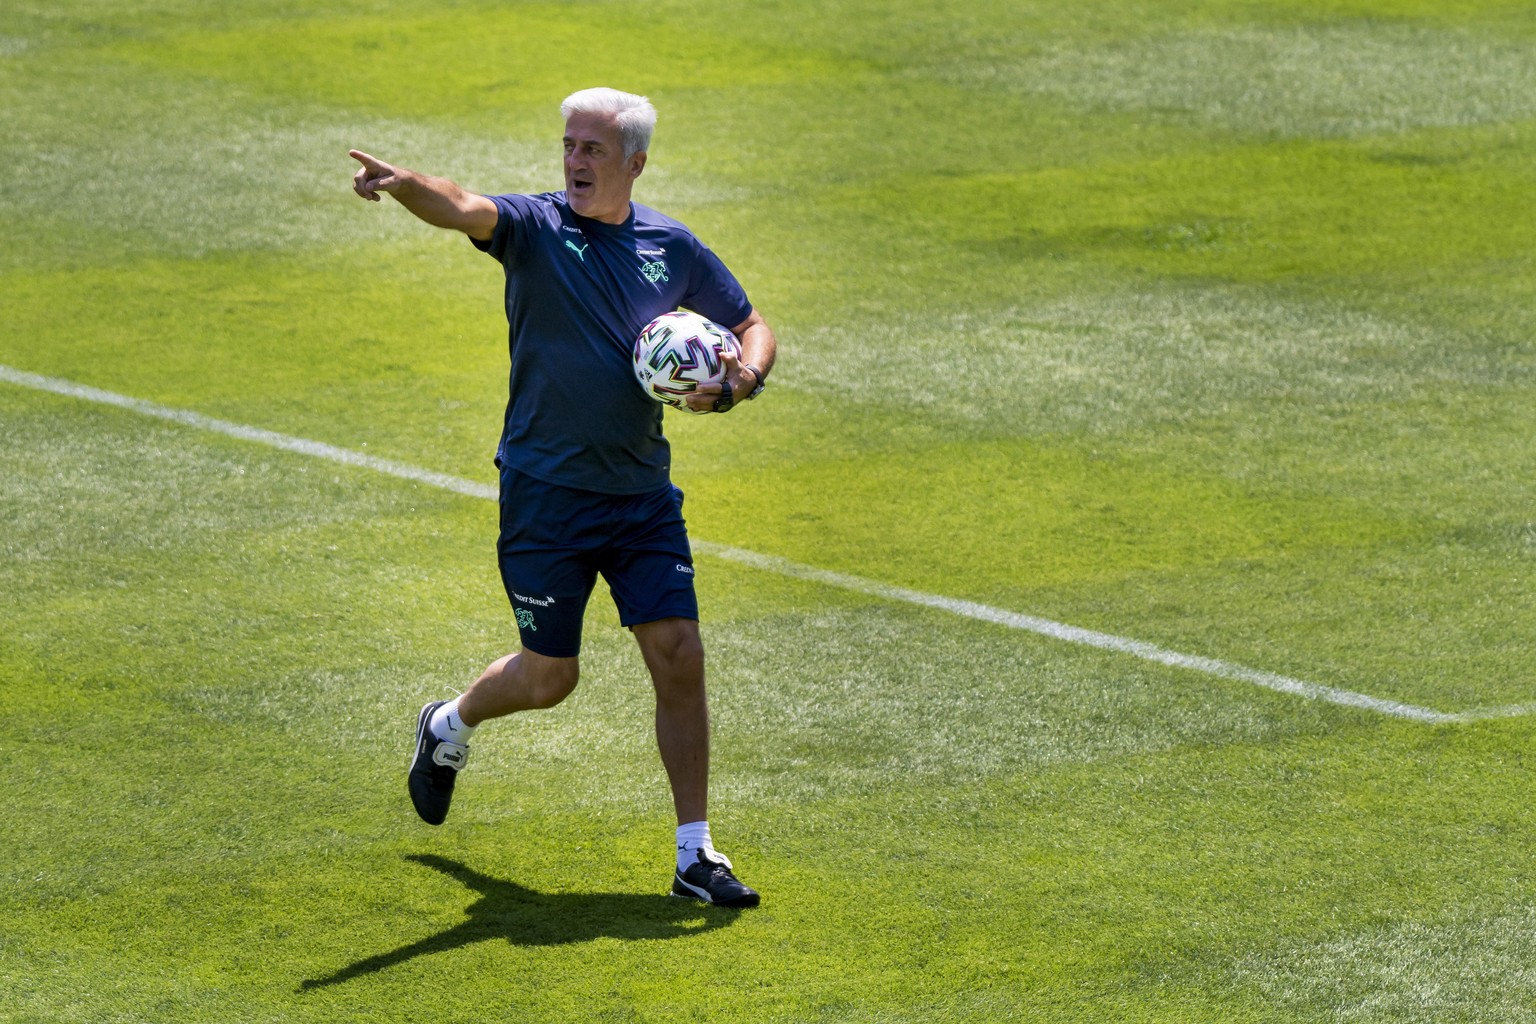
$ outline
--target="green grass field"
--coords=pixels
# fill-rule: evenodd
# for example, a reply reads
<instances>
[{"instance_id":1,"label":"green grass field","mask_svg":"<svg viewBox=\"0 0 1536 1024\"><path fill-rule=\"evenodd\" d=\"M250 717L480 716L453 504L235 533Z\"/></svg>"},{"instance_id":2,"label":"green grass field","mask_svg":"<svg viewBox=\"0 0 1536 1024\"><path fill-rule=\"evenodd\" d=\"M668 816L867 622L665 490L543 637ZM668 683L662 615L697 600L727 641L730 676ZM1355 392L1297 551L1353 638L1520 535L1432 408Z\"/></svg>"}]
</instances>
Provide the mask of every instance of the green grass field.
<instances>
[{"instance_id":1,"label":"green grass field","mask_svg":"<svg viewBox=\"0 0 1536 1024\"><path fill-rule=\"evenodd\" d=\"M1536 12L1513 0L1323 0L749 3L8 0L0 14L0 1022L63 1024L226 1022L1444 1022L1536 1021L1536 585ZM662 115L638 200L680 217L727 259L781 337L781 364L765 399L730 417L668 418L699 562L715 721L713 834L765 903L739 915L667 899L673 828L641 660L600 591L589 613L583 685L564 707L487 726L442 829L415 820L403 784L416 713L516 643L494 564L492 502L20 383L31 373L489 484L507 360L498 267L464 243L350 194L350 146L490 192L559 188L559 99L593 83L649 93ZM910 603L880 586L1032 616L1367 698L1351 707ZM756 567L720 555L727 546L782 560ZM1443 714L1437 723L1391 713L1392 701Z\"/></svg>"}]
</instances>

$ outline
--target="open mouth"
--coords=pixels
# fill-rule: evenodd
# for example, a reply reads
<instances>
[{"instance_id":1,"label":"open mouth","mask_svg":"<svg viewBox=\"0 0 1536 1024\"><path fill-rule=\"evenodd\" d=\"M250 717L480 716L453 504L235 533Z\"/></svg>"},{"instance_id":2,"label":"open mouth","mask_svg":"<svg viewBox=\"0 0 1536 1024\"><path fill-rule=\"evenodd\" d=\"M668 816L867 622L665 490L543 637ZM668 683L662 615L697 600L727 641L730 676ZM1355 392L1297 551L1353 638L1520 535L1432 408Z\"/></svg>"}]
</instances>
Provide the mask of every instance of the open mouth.
<instances>
[{"instance_id":1,"label":"open mouth","mask_svg":"<svg viewBox=\"0 0 1536 1024\"><path fill-rule=\"evenodd\" d=\"M588 191L592 188L592 183L590 179L579 177L573 177L571 180L571 191L580 193Z\"/></svg>"}]
</instances>

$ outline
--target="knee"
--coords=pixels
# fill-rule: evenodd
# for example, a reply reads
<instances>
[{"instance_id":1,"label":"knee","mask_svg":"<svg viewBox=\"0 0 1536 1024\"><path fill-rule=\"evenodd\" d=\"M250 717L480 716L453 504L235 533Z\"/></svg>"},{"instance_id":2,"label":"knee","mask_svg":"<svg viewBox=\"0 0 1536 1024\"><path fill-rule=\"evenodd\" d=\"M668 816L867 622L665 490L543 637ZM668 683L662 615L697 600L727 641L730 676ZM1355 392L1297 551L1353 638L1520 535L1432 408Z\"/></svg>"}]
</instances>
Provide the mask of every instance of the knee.
<instances>
[{"instance_id":1,"label":"knee","mask_svg":"<svg viewBox=\"0 0 1536 1024\"><path fill-rule=\"evenodd\" d=\"M704 678L705 652L701 639L695 634L679 642L673 654L674 663L678 674L690 678L696 678L701 684Z\"/></svg>"},{"instance_id":2,"label":"knee","mask_svg":"<svg viewBox=\"0 0 1536 1024\"><path fill-rule=\"evenodd\" d=\"M658 694L664 699L697 699L704 692L705 668L705 654L702 642L697 636L679 638L659 651L652 665L652 675Z\"/></svg>"},{"instance_id":3,"label":"knee","mask_svg":"<svg viewBox=\"0 0 1536 1024\"><path fill-rule=\"evenodd\" d=\"M526 662L526 693L530 707L536 709L547 709L558 705L573 692L579 682L579 666L576 658L548 658L539 656L529 657L529 652L524 651L522 657Z\"/></svg>"},{"instance_id":4,"label":"knee","mask_svg":"<svg viewBox=\"0 0 1536 1024\"><path fill-rule=\"evenodd\" d=\"M531 651L521 651L516 658L516 675L522 698L518 703L528 709L551 708L569 697L582 675L578 660L568 657L546 657Z\"/></svg>"}]
</instances>

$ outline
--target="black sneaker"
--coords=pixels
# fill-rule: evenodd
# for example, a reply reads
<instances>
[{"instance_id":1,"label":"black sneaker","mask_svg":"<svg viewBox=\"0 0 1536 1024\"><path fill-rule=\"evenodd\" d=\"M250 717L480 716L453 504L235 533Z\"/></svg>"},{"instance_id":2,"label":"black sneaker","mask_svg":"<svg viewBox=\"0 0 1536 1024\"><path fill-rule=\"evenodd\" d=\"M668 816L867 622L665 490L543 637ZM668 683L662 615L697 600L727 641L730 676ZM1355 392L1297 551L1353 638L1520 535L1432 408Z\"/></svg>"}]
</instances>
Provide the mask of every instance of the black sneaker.
<instances>
[{"instance_id":1,"label":"black sneaker","mask_svg":"<svg viewBox=\"0 0 1536 1024\"><path fill-rule=\"evenodd\" d=\"M457 774L467 763L469 751L467 746L439 739L430 731L429 724L434 713L446 701L434 701L425 705L419 715L416 736L416 746L409 773L408 782L411 799L418 814L428 824L439 825L446 819Z\"/></svg>"},{"instance_id":2,"label":"black sneaker","mask_svg":"<svg viewBox=\"0 0 1536 1024\"><path fill-rule=\"evenodd\" d=\"M672 889L673 896L697 899L707 903L730 908L749 908L759 906L760 894L739 881L732 872L732 864L727 858L715 851L699 850L696 863L675 874Z\"/></svg>"}]
</instances>

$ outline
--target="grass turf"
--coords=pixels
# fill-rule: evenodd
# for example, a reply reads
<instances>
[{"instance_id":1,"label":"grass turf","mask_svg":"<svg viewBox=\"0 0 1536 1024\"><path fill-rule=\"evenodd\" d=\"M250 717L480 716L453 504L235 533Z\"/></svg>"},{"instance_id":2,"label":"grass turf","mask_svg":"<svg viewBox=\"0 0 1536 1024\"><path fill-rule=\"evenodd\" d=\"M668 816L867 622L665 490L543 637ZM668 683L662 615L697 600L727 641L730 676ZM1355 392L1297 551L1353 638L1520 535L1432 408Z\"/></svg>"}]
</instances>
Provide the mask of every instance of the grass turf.
<instances>
[{"instance_id":1,"label":"grass turf","mask_svg":"<svg viewBox=\"0 0 1536 1024\"><path fill-rule=\"evenodd\" d=\"M668 421L696 536L1444 710L1530 701L1532 502L1531 84L1536 23L1520 5L1389 2L918 6L628 5L18 3L0 13L0 152L17 185L0 192L0 363L485 480L504 374L496 267L461 243L349 196L349 145L496 191L555 186L558 97L597 78L652 94L663 119L639 198L685 218L735 267L785 343L770 399L730 418ZM716 716L715 833L766 901L755 914L717 915L663 899L671 825L639 659L598 596L579 693L559 710L487 729L448 827L433 832L409 819L401 777L415 708L469 678L512 640L490 556L490 504L0 384L1 768L11 806L0 831L0 1019L9 1021L414 1020L428 1014L539 1020L1531 1020L1528 717L1435 729L1250 688L705 559L700 572Z\"/></svg>"}]
</instances>

